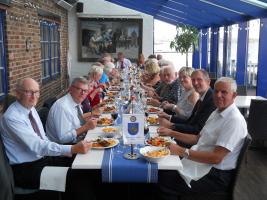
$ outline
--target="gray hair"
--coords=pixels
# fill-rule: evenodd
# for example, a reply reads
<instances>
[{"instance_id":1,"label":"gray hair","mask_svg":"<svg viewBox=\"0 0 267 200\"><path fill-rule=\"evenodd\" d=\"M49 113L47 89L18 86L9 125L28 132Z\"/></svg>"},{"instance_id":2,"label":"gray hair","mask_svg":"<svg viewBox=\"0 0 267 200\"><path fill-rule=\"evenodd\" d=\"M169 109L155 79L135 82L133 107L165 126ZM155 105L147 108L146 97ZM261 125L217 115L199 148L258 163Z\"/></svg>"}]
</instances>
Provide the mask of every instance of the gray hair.
<instances>
[{"instance_id":1,"label":"gray hair","mask_svg":"<svg viewBox=\"0 0 267 200\"><path fill-rule=\"evenodd\" d=\"M39 83L35 80L31 78L27 77L28 78L19 79L16 84L15 90L17 91L25 89L24 88L24 82L27 80L32 80L38 84L39 86Z\"/></svg>"},{"instance_id":2,"label":"gray hair","mask_svg":"<svg viewBox=\"0 0 267 200\"><path fill-rule=\"evenodd\" d=\"M113 67L114 69L115 67L114 63L110 62L107 62L104 66L104 72L107 74L112 71Z\"/></svg>"},{"instance_id":3,"label":"gray hair","mask_svg":"<svg viewBox=\"0 0 267 200\"><path fill-rule=\"evenodd\" d=\"M168 60L164 59L160 59L158 62L158 65L161 67L168 66L172 66L174 69L174 66L172 62Z\"/></svg>"},{"instance_id":4,"label":"gray hair","mask_svg":"<svg viewBox=\"0 0 267 200\"><path fill-rule=\"evenodd\" d=\"M75 85L77 83L81 83L85 85L89 83L88 82L86 78L84 77L77 77L73 79L71 83L71 85Z\"/></svg>"},{"instance_id":5,"label":"gray hair","mask_svg":"<svg viewBox=\"0 0 267 200\"><path fill-rule=\"evenodd\" d=\"M228 83L230 86L230 88L232 92L236 92L237 90L237 86L236 82L233 78L227 77L219 77L221 78L217 79L214 85L215 87L219 82Z\"/></svg>"},{"instance_id":6,"label":"gray hair","mask_svg":"<svg viewBox=\"0 0 267 200\"><path fill-rule=\"evenodd\" d=\"M194 71L193 71L191 75L191 77L195 74L199 72L203 75L204 79L208 80L209 82L210 80L209 74L206 70L202 69L198 69Z\"/></svg>"},{"instance_id":7,"label":"gray hair","mask_svg":"<svg viewBox=\"0 0 267 200\"><path fill-rule=\"evenodd\" d=\"M93 63L95 64L92 64L89 70L88 75L89 79L95 75L100 74L104 73L103 72L103 68L102 65L103 67L102 63L100 66L98 63Z\"/></svg>"},{"instance_id":8,"label":"gray hair","mask_svg":"<svg viewBox=\"0 0 267 200\"><path fill-rule=\"evenodd\" d=\"M179 70L179 74L182 73L183 73L187 76L191 77L191 75L194 71L194 68L190 67L183 67Z\"/></svg>"}]
</instances>

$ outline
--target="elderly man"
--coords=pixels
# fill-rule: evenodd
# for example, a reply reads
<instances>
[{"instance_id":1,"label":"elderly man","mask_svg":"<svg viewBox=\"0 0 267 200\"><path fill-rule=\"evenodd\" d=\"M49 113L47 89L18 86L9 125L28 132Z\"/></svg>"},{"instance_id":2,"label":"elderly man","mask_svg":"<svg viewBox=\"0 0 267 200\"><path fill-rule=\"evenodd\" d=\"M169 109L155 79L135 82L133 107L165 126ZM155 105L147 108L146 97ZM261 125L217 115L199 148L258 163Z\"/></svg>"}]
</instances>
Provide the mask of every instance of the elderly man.
<instances>
[{"instance_id":1,"label":"elderly man","mask_svg":"<svg viewBox=\"0 0 267 200\"><path fill-rule=\"evenodd\" d=\"M210 80L207 72L201 69L194 71L191 76L193 86L195 89L195 91L199 93L200 97L200 98L194 107L191 116L186 120L180 119L179 117L173 116L172 115L171 121L167 120L168 119L161 118L159 119L160 123L161 126L164 127L172 129L180 132L194 134L198 134L201 130L202 129L211 113L215 110L215 106L212 97L213 92L209 85L210 84ZM165 129L161 128L163 129L160 129L163 134L165 130Z\"/></svg>"},{"instance_id":2,"label":"elderly man","mask_svg":"<svg viewBox=\"0 0 267 200\"><path fill-rule=\"evenodd\" d=\"M128 67L132 66L131 61L129 59L125 58L124 53L122 52L118 52L117 56L118 60L116 64L116 68L117 68L121 70L125 69L126 68L130 68Z\"/></svg>"},{"instance_id":3,"label":"elderly man","mask_svg":"<svg viewBox=\"0 0 267 200\"><path fill-rule=\"evenodd\" d=\"M40 91L38 83L29 77L18 82L16 89L16 97L17 101L10 105L6 112L4 114L1 121L1 134L5 148L6 153L12 168L14 176L15 185L20 187L38 189L40 184L40 178L42 170L46 166L70 166L73 159L69 156L79 153L86 153L91 147L91 142L85 141L80 142L74 145L62 145L49 141L44 131L41 121L35 108L40 95ZM72 182L70 179L70 185Z\"/></svg>"},{"instance_id":4,"label":"elderly man","mask_svg":"<svg viewBox=\"0 0 267 200\"><path fill-rule=\"evenodd\" d=\"M201 193L227 191L236 167L237 159L243 144L244 139L247 135L247 126L244 118L234 103L234 100L236 96L236 83L232 78L222 77L216 81L214 94L213 96L214 102L217 108L210 116L199 135L185 134L169 130L168 135L173 136L186 143L195 144L191 149L182 148L182 147L175 144L169 146L171 153L183 157L182 162L183 168L179 173L176 171L163 171L159 175L159 186L160 192L158 197L161 199L176 200L178 195L179 196L186 193Z\"/></svg>"},{"instance_id":5,"label":"elderly man","mask_svg":"<svg viewBox=\"0 0 267 200\"><path fill-rule=\"evenodd\" d=\"M172 62L165 60L165 61L162 65L162 73L160 78L162 81L155 90L154 96L152 96L153 98L150 102L151 105L156 106L160 106L162 102L167 101L170 103L176 104L178 101L183 89L178 77L177 78L177 73L175 68L172 63ZM149 92L149 96L151 96L151 92Z\"/></svg>"},{"instance_id":6,"label":"elderly man","mask_svg":"<svg viewBox=\"0 0 267 200\"><path fill-rule=\"evenodd\" d=\"M64 96L56 101L53 105L49 112L46 124L46 129L48 138L53 141L62 144L74 143L77 142L77 138L90 129L95 128L96 124L96 119L84 119L82 114L81 103L86 97L88 93L89 86L88 85L88 81L82 77L78 77L73 80L69 89L69 93Z\"/></svg>"}]
</instances>

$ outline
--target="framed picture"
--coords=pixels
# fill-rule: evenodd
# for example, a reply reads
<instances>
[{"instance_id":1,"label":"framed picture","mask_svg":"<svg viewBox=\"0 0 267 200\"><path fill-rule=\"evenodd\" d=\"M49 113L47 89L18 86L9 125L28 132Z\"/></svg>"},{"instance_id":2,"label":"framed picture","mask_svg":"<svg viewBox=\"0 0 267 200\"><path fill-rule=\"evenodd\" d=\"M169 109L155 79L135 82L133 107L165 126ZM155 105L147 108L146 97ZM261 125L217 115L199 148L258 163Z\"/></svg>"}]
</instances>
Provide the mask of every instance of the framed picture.
<instances>
[{"instance_id":1,"label":"framed picture","mask_svg":"<svg viewBox=\"0 0 267 200\"><path fill-rule=\"evenodd\" d=\"M110 18L79 18L78 23L79 23L78 28L78 60L84 62L95 62L100 58L103 53L110 53L115 59L118 52L123 52L126 58L130 59L132 61L136 61L140 52L141 54L142 48L142 31L143 23L142 19L132 19Z\"/></svg>"}]
</instances>

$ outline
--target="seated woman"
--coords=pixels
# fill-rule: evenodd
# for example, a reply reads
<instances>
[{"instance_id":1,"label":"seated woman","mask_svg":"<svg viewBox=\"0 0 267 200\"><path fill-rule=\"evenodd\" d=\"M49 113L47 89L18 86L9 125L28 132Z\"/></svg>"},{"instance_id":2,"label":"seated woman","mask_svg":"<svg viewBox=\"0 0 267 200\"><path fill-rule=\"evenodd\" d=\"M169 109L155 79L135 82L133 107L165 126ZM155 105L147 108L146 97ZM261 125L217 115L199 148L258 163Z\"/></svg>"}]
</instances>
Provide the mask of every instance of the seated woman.
<instances>
[{"instance_id":1,"label":"seated woman","mask_svg":"<svg viewBox=\"0 0 267 200\"><path fill-rule=\"evenodd\" d=\"M150 90L153 91L158 87L161 81L160 74L160 69L157 63L157 60L155 59L150 59L146 61L145 64L144 72L142 76L142 83L141 85L145 90L150 91Z\"/></svg>"},{"instance_id":2,"label":"seated woman","mask_svg":"<svg viewBox=\"0 0 267 200\"><path fill-rule=\"evenodd\" d=\"M199 98L199 94L194 89L192 84L191 75L194 70L193 68L189 67L182 67L179 72L179 79L184 89L178 102L177 105L166 102L162 102L164 103L162 105L165 110L169 110L176 114L179 118L183 119L187 119L189 118L196 103ZM159 117L164 117L162 118L170 119L172 115L169 115L164 112L160 112L159 114L158 112Z\"/></svg>"},{"instance_id":3,"label":"seated woman","mask_svg":"<svg viewBox=\"0 0 267 200\"><path fill-rule=\"evenodd\" d=\"M98 65L99 64L94 63L91 67L88 74L88 81L89 87L93 87L92 88L91 92L90 90L87 97L90 103L91 107L93 107L99 104L100 102L101 97L104 87L104 86L99 83L99 81L101 77L103 72L103 68Z\"/></svg>"}]
</instances>

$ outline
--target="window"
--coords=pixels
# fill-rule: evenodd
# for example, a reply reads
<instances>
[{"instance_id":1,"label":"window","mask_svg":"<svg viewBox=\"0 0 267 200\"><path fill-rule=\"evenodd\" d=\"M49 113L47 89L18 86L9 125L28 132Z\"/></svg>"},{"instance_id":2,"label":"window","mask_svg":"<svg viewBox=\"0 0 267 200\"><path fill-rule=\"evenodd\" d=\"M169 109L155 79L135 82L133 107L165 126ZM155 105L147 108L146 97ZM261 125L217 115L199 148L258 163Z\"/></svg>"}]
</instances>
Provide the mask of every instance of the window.
<instances>
[{"instance_id":1,"label":"window","mask_svg":"<svg viewBox=\"0 0 267 200\"><path fill-rule=\"evenodd\" d=\"M41 71L42 81L48 81L57 77L60 75L60 45L59 26L55 23L48 22L46 21L42 21L40 27L40 35L41 41L40 39L41 47Z\"/></svg>"},{"instance_id":2,"label":"window","mask_svg":"<svg viewBox=\"0 0 267 200\"><path fill-rule=\"evenodd\" d=\"M3 11L0 11L0 99L4 98L7 93L7 85L6 68L6 52L4 38L4 17L5 15Z\"/></svg>"},{"instance_id":3,"label":"window","mask_svg":"<svg viewBox=\"0 0 267 200\"><path fill-rule=\"evenodd\" d=\"M257 83L257 79L258 61L258 53L259 43L260 23L260 19L249 20L249 25L248 29L249 33L248 44L248 48L247 67L247 86L252 87L256 87Z\"/></svg>"},{"instance_id":4,"label":"window","mask_svg":"<svg viewBox=\"0 0 267 200\"><path fill-rule=\"evenodd\" d=\"M227 48L227 76L231 77L235 79L236 75L236 66L237 52L237 48L238 30L238 24L233 24L235 25L228 26L228 31Z\"/></svg>"},{"instance_id":5,"label":"window","mask_svg":"<svg viewBox=\"0 0 267 200\"><path fill-rule=\"evenodd\" d=\"M219 30L219 36L218 49L218 53L217 68L217 78L221 77L222 76L223 64L223 56L224 40L224 27L220 27Z\"/></svg>"}]
</instances>

